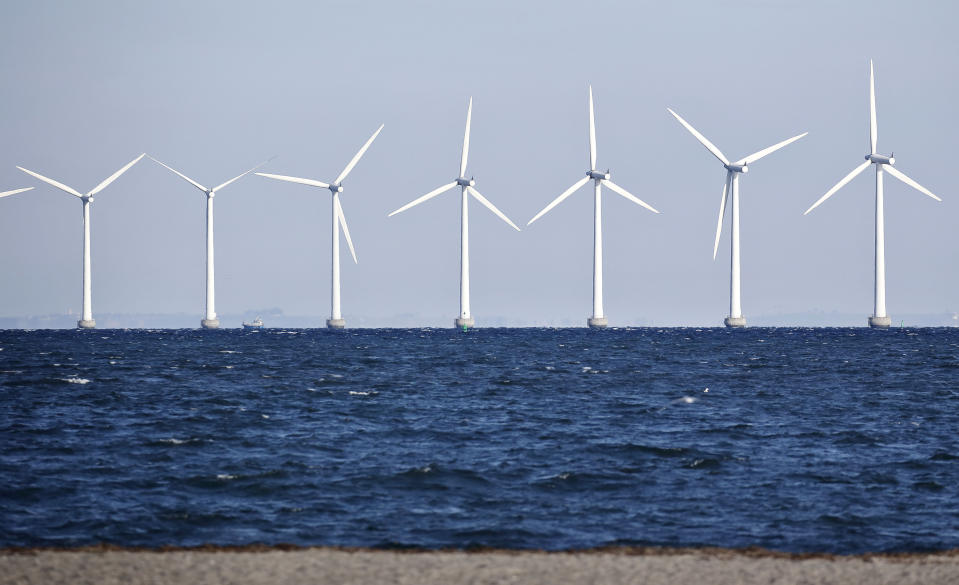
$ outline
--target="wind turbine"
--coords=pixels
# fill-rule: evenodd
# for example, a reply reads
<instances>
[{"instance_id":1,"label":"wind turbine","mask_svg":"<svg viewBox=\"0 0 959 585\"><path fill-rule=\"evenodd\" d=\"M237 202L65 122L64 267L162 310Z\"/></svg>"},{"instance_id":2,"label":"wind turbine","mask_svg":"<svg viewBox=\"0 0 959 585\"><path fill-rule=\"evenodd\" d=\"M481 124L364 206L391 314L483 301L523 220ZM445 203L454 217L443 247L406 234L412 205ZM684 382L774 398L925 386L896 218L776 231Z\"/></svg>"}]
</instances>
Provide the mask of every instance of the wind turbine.
<instances>
[{"instance_id":1,"label":"wind turbine","mask_svg":"<svg viewBox=\"0 0 959 585\"><path fill-rule=\"evenodd\" d=\"M474 327L475 322L470 313L469 280L468 195L471 195L501 219L518 231L521 230L512 221L474 188L475 182L473 177L465 178L469 147L472 101L470 97L467 115L466 126L458 178L454 181L437 188L392 212L387 217L392 216L448 191L457 186L461 187L461 268L460 291L460 314L454 321L454 326L465 330Z\"/></svg>"},{"instance_id":2,"label":"wind turbine","mask_svg":"<svg viewBox=\"0 0 959 585\"><path fill-rule=\"evenodd\" d=\"M722 195L718 221L714 244L714 261L717 254L723 223L728 193L732 193L731 210L731 252L730 285L730 311L724 322L727 327L745 327L746 320L742 313L741 304L740 249L739 180L739 175L748 172L748 166L769 154L805 136L807 131L731 163L720 150L674 111L668 108L668 112L678 120L697 140L723 164L727 172Z\"/></svg>"},{"instance_id":3,"label":"wind turbine","mask_svg":"<svg viewBox=\"0 0 959 585\"><path fill-rule=\"evenodd\" d=\"M594 255L593 278L593 315L587 319L588 327L596 329L606 328L608 321L603 310L602 253L602 226L601 185L605 185L613 191L629 200L646 208L655 213L659 213L658 211L611 181L609 170L603 172L596 170L596 145L593 100L592 89L589 85L588 102L589 130L588 134L589 154L589 169L584 177L575 183L550 203L530 220L527 225L531 224L592 179L594 183Z\"/></svg>"},{"instance_id":4,"label":"wind turbine","mask_svg":"<svg viewBox=\"0 0 959 585\"><path fill-rule=\"evenodd\" d=\"M92 314L90 233L90 205L93 201L95 195L104 189L140 160L146 154L141 154L99 184L85 195L66 185L19 166L18 169L69 194L76 196L82 201L83 217L83 262L82 285L82 311L81 318L77 324L78 328L89 329L96 327Z\"/></svg>"},{"instance_id":5,"label":"wind turbine","mask_svg":"<svg viewBox=\"0 0 959 585\"><path fill-rule=\"evenodd\" d=\"M897 179L936 200L941 202L940 198L892 166L896 162L892 154L888 157L877 153L877 123L873 63L870 59L869 132L869 154L865 155L865 161L844 177L803 213L807 214L822 203L863 171L871 164L875 164L876 180L875 221L875 270L874 311L868 320L870 327L886 329L891 325L891 319L886 312L885 293L884 231L883 190L883 174L884 170Z\"/></svg>"},{"instance_id":6,"label":"wind turbine","mask_svg":"<svg viewBox=\"0 0 959 585\"><path fill-rule=\"evenodd\" d=\"M343 190L342 183L381 131L384 125L378 128L333 182L329 184L315 180L274 174L260 173L255 174L273 179L329 189L332 195L332 254L331 315L327 322L327 327L331 329L340 329L345 328L345 321L342 317L340 302L339 228L341 225L347 243L355 263L358 262L341 205L339 195Z\"/></svg>"},{"instance_id":7,"label":"wind turbine","mask_svg":"<svg viewBox=\"0 0 959 585\"><path fill-rule=\"evenodd\" d=\"M205 193L206 198L206 305L205 318L200 321L203 329L213 329L218 328L220 323L216 316L214 294L215 289L214 282L214 241L213 218L213 201L215 193L270 161L265 161L241 174L213 188L207 188L151 156L149 158L177 175Z\"/></svg>"}]
</instances>

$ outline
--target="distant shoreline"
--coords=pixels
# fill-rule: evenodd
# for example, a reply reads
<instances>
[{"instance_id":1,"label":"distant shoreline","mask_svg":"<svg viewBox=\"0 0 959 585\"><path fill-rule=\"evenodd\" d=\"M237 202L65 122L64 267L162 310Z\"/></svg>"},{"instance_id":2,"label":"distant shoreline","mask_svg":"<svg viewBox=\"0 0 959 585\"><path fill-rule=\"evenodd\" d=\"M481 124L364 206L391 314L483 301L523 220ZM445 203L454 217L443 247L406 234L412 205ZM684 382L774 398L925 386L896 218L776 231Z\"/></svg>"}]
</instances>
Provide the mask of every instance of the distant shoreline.
<instances>
[{"instance_id":1,"label":"distant shoreline","mask_svg":"<svg viewBox=\"0 0 959 585\"><path fill-rule=\"evenodd\" d=\"M215 334L216 331L226 331L241 332L247 330L240 326L231 327L227 326L211 330L206 330L199 327L101 327L90 329L80 329L76 327L0 327L0 331L32 332L37 331L87 331L93 333L111 331L192 331ZM705 325L610 325L606 330L614 331L631 330L662 330L666 329L703 330L709 329L724 330L729 329L721 324ZM458 331L455 327L432 325L410 326L384 326L380 327L360 325L336 330L337 332L360 331L417 331L421 330ZM868 325L767 325L757 324L742 328L746 330L794 329L835 329L872 330ZM587 326L573 325L525 325L519 326L489 325L475 327L474 330L589 330ZM328 330L327 326L272 326L266 325L255 331L305 331ZM959 329L959 325L894 325L889 330L907 329L912 330L935 329Z\"/></svg>"}]
</instances>

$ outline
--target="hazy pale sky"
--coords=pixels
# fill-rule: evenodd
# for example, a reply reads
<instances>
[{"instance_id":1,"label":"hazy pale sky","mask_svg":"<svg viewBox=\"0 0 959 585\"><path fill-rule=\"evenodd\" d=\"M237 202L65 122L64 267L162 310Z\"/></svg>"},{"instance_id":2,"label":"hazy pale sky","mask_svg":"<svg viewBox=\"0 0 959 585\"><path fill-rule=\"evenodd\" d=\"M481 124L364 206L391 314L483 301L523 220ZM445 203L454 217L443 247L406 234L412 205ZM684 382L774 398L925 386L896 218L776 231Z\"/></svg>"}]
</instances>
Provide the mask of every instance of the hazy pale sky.
<instances>
[{"instance_id":1,"label":"hazy pale sky","mask_svg":"<svg viewBox=\"0 0 959 585\"><path fill-rule=\"evenodd\" d=\"M342 245L343 312L347 322L389 326L415 315L422 325L449 326L458 312L459 198L453 191L387 220L387 212L456 177L468 98L474 99L469 170L479 190L524 229L518 234L478 204L471 205L472 311L478 325L584 324L591 311L592 195L586 187L528 228L525 222L587 170L586 87L594 86L599 167L610 168L613 180L663 212L657 216L606 190L604 196L605 309L611 324L719 325L728 311L729 245L728 224L714 262L712 244L725 169L665 111L671 106L734 160L806 130L810 135L751 166L741 181L743 308L746 318L808 312L872 313L874 174L867 171L807 217L801 213L867 154L868 59L875 60L880 153L896 152L896 167L943 198L940 204L890 178L886 180L887 303L890 315L959 311L959 194L951 167L955 152L959 5L950 1L442 2L73 2L9 2L3 11L1 190L35 186L33 191L0 200L0 317L79 312L81 299L81 203L15 169L22 165L85 192L143 151L202 183L216 185L275 154L263 171L331 181L381 122L386 127L344 184L343 205L360 262L355 265ZM93 316L109 313L185 313L185 326L198 326L204 307L204 194L146 158L97 196L92 206ZM223 316L272 306L292 315L326 316L329 311L330 191L249 176L216 196L217 312Z\"/></svg>"}]
</instances>

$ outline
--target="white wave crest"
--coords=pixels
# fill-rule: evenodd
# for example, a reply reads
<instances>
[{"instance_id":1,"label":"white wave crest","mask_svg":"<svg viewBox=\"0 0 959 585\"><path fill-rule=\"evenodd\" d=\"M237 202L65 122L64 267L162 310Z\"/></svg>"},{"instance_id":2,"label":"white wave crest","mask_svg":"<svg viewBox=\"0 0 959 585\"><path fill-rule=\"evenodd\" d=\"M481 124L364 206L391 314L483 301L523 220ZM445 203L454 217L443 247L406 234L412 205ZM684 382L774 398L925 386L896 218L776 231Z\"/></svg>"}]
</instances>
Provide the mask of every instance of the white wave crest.
<instances>
[{"instance_id":1,"label":"white wave crest","mask_svg":"<svg viewBox=\"0 0 959 585\"><path fill-rule=\"evenodd\" d=\"M76 376L73 376L68 378L61 378L60 380L68 383L79 384L87 384L91 382L91 380L85 378L81 378Z\"/></svg>"}]
</instances>

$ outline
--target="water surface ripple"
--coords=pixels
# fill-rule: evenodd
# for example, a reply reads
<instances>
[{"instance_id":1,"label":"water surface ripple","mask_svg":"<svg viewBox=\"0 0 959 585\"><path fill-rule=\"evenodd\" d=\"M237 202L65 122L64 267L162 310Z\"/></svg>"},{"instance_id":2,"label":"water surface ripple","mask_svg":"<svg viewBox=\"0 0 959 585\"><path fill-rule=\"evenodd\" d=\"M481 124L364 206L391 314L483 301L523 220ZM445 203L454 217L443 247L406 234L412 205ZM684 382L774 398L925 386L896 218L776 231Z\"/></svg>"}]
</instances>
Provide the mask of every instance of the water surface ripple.
<instances>
[{"instance_id":1,"label":"water surface ripple","mask_svg":"<svg viewBox=\"0 0 959 585\"><path fill-rule=\"evenodd\" d=\"M866 552L959 548L959 329L659 329L596 331L581 329L382 330L150 331L0 331L0 546L70 546L102 542L140 546L269 543L434 547L577 548L614 544L761 547L791 551Z\"/></svg>"}]
</instances>

